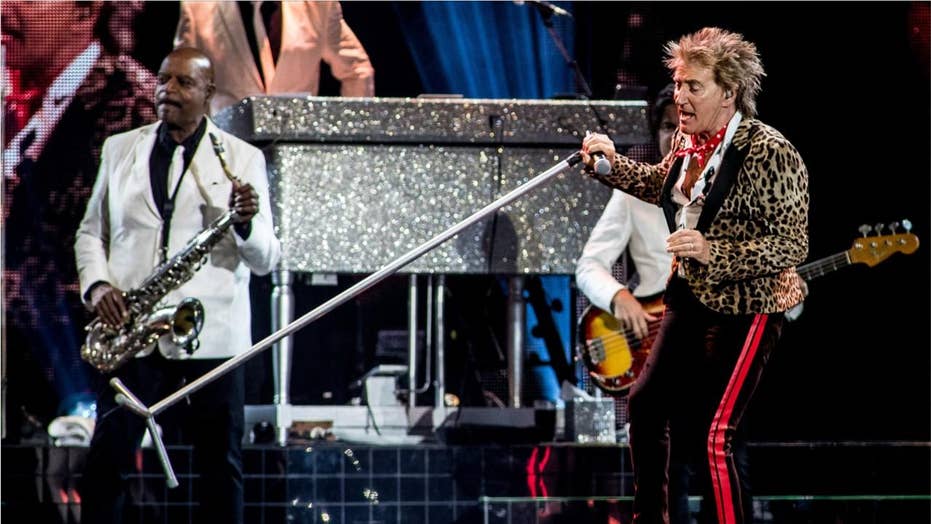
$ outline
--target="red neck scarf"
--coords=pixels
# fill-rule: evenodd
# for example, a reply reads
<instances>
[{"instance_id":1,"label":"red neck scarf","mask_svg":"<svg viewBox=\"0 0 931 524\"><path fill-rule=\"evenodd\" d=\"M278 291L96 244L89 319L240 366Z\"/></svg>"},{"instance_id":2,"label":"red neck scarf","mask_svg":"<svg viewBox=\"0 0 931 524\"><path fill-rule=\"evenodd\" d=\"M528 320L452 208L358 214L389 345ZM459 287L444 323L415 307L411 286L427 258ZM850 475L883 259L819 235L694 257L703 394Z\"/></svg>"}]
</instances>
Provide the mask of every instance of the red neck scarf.
<instances>
[{"instance_id":1,"label":"red neck scarf","mask_svg":"<svg viewBox=\"0 0 931 524\"><path fill-rule=\"evenodd\" d=\"M694 155L700 167L704 168L708 158L723 140L727 130L727 126L724 126L704 143L676 151L675 157L683 157L692 154ZM692 134L692 143L696 143L696 137Z\"/></svg>"}]
</instances>

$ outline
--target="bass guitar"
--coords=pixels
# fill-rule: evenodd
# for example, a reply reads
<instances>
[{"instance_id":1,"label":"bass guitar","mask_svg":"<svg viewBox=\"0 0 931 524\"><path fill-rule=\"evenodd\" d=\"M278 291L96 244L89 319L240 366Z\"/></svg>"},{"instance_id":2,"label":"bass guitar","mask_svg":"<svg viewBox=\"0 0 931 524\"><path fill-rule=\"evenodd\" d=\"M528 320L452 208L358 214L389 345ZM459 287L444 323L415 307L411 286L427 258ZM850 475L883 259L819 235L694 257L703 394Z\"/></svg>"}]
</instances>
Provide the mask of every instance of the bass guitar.
<instances>
[{"instance_id":1,"label":"bass guitar","mask_svg":"<svg viewBox=\"0 0 931 524\"><path fill-rule=\"evenodd\" d=\"M606 392L614 394L625 393L639 376L646 360L659 327L660 320L649 323L648 336L639 340L630 329L623 330L615 316L590 304L582 313L578 325L577 357L581 359L595 384ZM915 234L905 233L877 236L866 236L856 239L848 250L800 266L796 269L802 279L807 281L856 263L861 263L873 267L895 253L912 254L920 244ZM655 316L661 316L663 311L662 295L640 300L646 311Z\"/></svg>"}]
</instances>

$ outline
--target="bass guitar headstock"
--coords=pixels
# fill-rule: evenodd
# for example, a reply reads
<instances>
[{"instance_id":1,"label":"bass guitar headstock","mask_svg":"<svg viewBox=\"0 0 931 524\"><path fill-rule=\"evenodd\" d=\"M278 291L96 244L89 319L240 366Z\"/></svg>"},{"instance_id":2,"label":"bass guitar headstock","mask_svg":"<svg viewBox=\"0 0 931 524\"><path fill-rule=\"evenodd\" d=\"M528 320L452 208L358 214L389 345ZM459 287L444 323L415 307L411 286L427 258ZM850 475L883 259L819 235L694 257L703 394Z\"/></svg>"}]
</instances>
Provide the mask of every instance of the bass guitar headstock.
<instances>
[{"instance_id":1,"label":"bass guitar headstock","mask_svg":"<svg viewBox=\"0 0 931 524\"><path fill-rule=\"evenodd\" d=\"M859 230L863 236L855 240L852 246L847 252L851 263L864 263L871 267L881 262L893 254L898 253L910 254L917 250L919 243L918 237L910 232L912 225L908 219L901 222L893 222L887 226L879 222L876 226L864 225L860 226ZM896 232L901 225L904 232ZM887 228L890 234L881 234Z\"/></svg>"}]
</instances>

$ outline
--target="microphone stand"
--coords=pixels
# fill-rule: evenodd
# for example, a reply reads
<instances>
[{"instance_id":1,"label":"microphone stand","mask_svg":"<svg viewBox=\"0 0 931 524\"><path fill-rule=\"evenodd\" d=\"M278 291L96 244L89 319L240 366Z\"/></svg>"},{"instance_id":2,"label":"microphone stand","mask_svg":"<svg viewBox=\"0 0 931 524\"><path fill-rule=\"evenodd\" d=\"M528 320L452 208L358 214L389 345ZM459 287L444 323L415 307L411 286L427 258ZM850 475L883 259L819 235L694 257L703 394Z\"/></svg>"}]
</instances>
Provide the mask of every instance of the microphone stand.
<instances>
[{"instance_id":1,"label":"microphone stand","mask_svg":"<svg viewBox=\"0 0 931 524\"><path fill-rule=\"evenodd\" d=\"M553 24L553 13L552 9L541 3L534 3L540 13L543 23L560 53L563 57L568 67L573 71L577 85L577 87L581 89L585 99L590 100L592 96L592 92L579 67L577 61L570 56L562 40L556 31Z\"/></svg>"},{"instance_id":2,"label":"microphone stand","mask_svg":"<svg viewBox=\"0 0 931 524\"><path fill-rule=\"evenodd\" d=\"M116 402L144 419L155 444L159 459L167 478L167 486L174 489L178 484L163 444L156 430L154 416L220 377L267 348L360 294L478 221L493 213L567 169L581 162L581 152L575 152L570 156L441 233L405 254L331 299L256 344L247 351L231 358L152 406L147 408L118 378L112 378L109 383L117 392Z\"/></svg>"}]
</instances>

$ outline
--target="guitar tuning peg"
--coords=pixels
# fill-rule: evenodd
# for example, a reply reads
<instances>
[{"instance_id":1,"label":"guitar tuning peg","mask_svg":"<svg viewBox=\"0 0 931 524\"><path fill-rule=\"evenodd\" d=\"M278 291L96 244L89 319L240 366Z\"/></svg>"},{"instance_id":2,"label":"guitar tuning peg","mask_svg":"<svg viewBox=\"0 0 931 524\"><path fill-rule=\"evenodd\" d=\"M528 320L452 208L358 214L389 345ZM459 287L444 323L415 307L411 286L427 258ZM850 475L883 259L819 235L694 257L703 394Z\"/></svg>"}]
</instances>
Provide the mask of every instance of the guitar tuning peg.
<instances>
[{"instance_id":1,"label":"guitar tuning peg","mask_svg":"<svg viewBox=\"0 0 931 524\"><path fill-rule=\"evenodd\" d=\"M858 230L864 238L865 237L872 231L872 227L868 225L864 224L858 228Z\"/></svg>"},{"instance_id":2,"label":"guitar tuning peg","mask_svg":"<svg viewBox=\"0 0 931 524\"><path fill-rule=\"evenodd\" d=\"M896 221L894 221L889 224L889 228L891 233L895 234L900 224L900 222Z\"/></svg>"},{"instance_id":3,"label":"guitar tuning peg","mask_svg":"<svg viewBox=\"0 0 931 524\"><path fill-rule=\"evenodd\" d=\"M874 227L874 229L877 235L881 235L883 230L885 226L883 223L877 223Z\"/></svg>"},{"instance_id":4,"label":"guitar tuning peg","mask_svg":"<svg viewBox=\"0 0 931 524\"><path fill-rule=\"evenodd\" d=\"M912 223L907 219L903 219L902 223L901 224L903 228L906 232L910 232L910 231L912 227Z\"/></svg>"}]
</instances>

